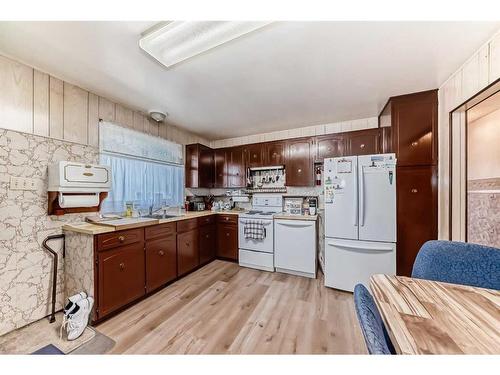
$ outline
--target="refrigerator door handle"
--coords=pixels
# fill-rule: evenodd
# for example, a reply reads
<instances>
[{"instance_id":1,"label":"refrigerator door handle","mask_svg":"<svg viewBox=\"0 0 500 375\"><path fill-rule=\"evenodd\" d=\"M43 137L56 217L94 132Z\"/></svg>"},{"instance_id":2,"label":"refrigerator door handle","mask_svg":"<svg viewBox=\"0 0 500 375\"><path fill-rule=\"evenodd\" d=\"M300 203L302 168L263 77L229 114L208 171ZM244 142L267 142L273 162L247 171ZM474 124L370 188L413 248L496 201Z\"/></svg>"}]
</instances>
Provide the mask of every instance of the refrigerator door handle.
<instances>
[{"instance_id":1,"label":"refrigerator door handle","mask_svg":"<svg viewBox=\"0 0 500 375\"><path fill-rule=\"evenodd\" d=\"M359 194L360 208L359 213L360 219L359 217L360 225L364 226L365 207L364 196L364 172L363 165L360 165L359 168L360 175L359 178L360 179L359 186Z\"/></svg>"},{"instance_id":2,"label":"refrigerator door handle","mask_svg":"<svg viewBox=\"0 0 500 375\"><path fill-rule=\"evenodd\" d=\"M334 242L328 242L328 245L351 250L362 250L369 251L384 252L388 252L393 251L393 247L381 246L370 246L368 247L343 244L338 243Z\"/></svg>"},{"instance_id":3,"label":"refrigerator door handle","mask_svg":"<svg viewBox=\"0 0 500 375\"><path fill-rule=\"evenodd\" d=\"M354 199L353 206L354 213L353 218L353 224L354 226L358 226L359 218L359 201L358 194L356 191L356 194L353 194ZM358 183L358 174L357 167L354 173L354 187L357 191Z\"/></svg>"}]
</instances>

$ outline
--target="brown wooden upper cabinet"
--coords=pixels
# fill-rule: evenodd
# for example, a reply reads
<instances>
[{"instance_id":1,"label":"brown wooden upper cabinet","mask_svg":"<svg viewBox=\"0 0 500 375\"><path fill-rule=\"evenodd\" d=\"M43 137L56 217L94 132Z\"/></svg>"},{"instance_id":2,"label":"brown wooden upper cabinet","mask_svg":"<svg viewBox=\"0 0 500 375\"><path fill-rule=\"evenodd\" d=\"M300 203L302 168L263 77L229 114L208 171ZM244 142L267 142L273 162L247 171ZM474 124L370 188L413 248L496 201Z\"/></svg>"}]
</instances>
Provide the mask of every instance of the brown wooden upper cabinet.
<instances>
[{"instance_id":1,"label":"brown wooden upper cabinet","mask_svg":"<svg viewBox=\"0 0 500 375\"><path fill-rule=\"evenodd\" d=\"M264 143L261 143L257 144L252 144L244 146L244 148L246 151L246 157L247 155L246 163L247 167L251 168L254 167L260 167L264 165Z\"/></svg>"},{"instance_id":2,"label":"brown wooden upper cabinet","mask_svg":"<svg viewBox=\"0 0 500 375\"><path fill-rule=\"evenodd\" d=\"M392 131L391 138L392 148L396 154L399 166L437 165L437 113L438 107L437 90L429 91L400 96L391 98L379 117L382 126L390 126Z\"/></svg>"},{"instance_id":3,"label":"brown wooden upper cabinet","mask_svg":"<svg viewBox=\"0 0 500 375\"><path fill-rule=\"evenodd\" d=\"M369 129L357 131L349 132L346 136L346 156L357 155L367 155L380 153L380 131L377 127L373 129Z\"/></svg>"},{"instance_id":4,"label":"brown wooden upper cabinet","mask_svg":"<svg viewBox=\"0 0 500 375\"><path fill-rule=\"evenodd\" d=\"M322 161L326 158L330 158L337 157L345 155L345 140L344 136L336 134L321 136L316 138L316 161Z\"/></svg>"},{"instance_id":5,"label":"brown wooden upper cabinet","mask_svg":"<svg viewBox=\"0 0 500 375\"><path fill-rule=\"evenodd\" d=\"M286 146L285 142L269 142L263 144L264 156L263 164L266 166L270 166L285 165L285 154Z\"/></svg>"},{"instance_id":6,"label":"brown wooden upper cabinet","mask_svg":"<svg viewBox=\"0 0 500 375\"><path fill-rule=\"evenodd\" d=\"M230 150L224 149L214 149L214 173L215 177L214 182L214 187L219 188L223 188L228 186L227 179L228 169L227 156L227 152Z\"/></svg>"},{"instance_id":7,"label":"brown wooden upper cabinet","mask_svg":"<svg viewBox=\"0 0 500 375\"><path fill-rule=\"evenodd\" d=\"M208 147L200 144L192 144L186 146L185 177L186 187L193 188L211 188L214 184L214 150Z\"/></svg>"},{"instance_id":8,"label":"brown wooden upper cabinet","mask_svg":"<svg viewBox=\"0 0 500 375\"><path fill-rule=\"evenodd\" d=\"M227 161L227 171L226 186L238 188L246 186L246 178L245 155L245 149L242 147L234 147L227 149L226 155Z\"/></svg>"},{"instance_id":9,"label":"brown wooden upper cabinet","mask_svg":"<svg viewBox=\"0 0 500 375\"><path fill-rule=\"evenodd\" d=\"M286 186L311 186L314 184L313 175L313 138L300 138L298 139L292 139L287 142L286 171Z\"/></svg>"}]
</instances>

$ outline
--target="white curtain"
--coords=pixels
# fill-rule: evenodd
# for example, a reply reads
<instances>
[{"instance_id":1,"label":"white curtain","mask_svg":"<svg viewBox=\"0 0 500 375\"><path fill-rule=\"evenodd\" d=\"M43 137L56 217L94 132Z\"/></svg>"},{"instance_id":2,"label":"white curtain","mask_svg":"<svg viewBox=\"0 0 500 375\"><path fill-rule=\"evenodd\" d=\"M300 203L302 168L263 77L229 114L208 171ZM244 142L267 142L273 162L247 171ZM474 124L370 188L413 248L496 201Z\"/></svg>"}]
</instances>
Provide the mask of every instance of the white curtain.
<instances>
[{"instance_id":1,"label":"white curtain","mask_svg":"<svg viewBox=\"0 0 500 375\"><path fill-rule=\"evenodd\" d=\"M145 209L150 206L159 207L164 205L173 206L179 206L183 204L184 196L184 167L182 163L182 146L156 137L147 135L109 123L100 123L100 164L111 166L112 178L112 189L103 203L101 209L102 213L123 213L126 202L133 202L136 207Z\"/></svg>"},{"instance_id":2,"label":"white curtain","mask_svg":"<svg viewBox=\"0 0 500 375\"><path fill-rule=\"evenodd\" d=\"M163 205L174 206L178 206L183 204L184 192L184 170L181 166L168 165L107 154L101 154L101 164L110 165L112 173L112 189L103 203L102 208L102 213L120 213L124 211L126 202L133 202L138 208L145 208L151 205L158 207Z\"/></svg>"}]
</instances>

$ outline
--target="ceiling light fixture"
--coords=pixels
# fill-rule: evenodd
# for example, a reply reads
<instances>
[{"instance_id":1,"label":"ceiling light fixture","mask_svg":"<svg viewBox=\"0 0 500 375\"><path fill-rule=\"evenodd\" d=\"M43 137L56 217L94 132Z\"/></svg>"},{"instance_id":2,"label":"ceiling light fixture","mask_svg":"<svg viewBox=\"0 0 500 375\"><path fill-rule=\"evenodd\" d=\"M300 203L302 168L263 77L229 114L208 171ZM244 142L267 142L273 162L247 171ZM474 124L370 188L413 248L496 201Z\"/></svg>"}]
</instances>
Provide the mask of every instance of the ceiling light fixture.
<instances>
[{"instance_id":1,"label":"ceiling light fixture","mask_svg":"<svg viewBox=\"0 0 500 375\"><path fill-rule=\"evenodd\" d=\"M157 122L163 122L167 116L167 114L161 112L155 111L151 111L149 114L152 119Z\"/></svg>"},{"instance_id":2,"label":"ceiling light fixture","mask_svg":"<svg viewBox=\"0 0 500 375\"><path fill-rule=\"evenodd\" d=\"M146 32L139 41L139 47L152 56L166 67L170 67L178 63L235 39L265 26L272 22L217 21L174 21L157 26L149 32Z\"/></svg>"}]
</instances>

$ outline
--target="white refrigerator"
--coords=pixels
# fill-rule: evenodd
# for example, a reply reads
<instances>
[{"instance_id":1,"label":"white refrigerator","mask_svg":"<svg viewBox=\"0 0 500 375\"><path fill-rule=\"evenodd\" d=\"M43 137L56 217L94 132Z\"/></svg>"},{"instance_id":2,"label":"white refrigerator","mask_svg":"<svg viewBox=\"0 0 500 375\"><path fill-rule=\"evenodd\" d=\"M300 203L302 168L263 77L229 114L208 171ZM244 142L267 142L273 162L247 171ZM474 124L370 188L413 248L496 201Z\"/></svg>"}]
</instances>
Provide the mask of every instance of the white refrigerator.
<instances>
[{"instance_id":1,"label":"white refrigerator","mask_svg":"<svg viewBox=\"0 0 500 375\"><path fill-rule=\"evenodd\" d=\"M383 154L332 158L324 160L325 226L325 286L348 291L353 291L355 285L361 283L368 287L370 276L374 274L395 274L396 270L396 161L395 154Z\"/></svg>"}]
</instances>

